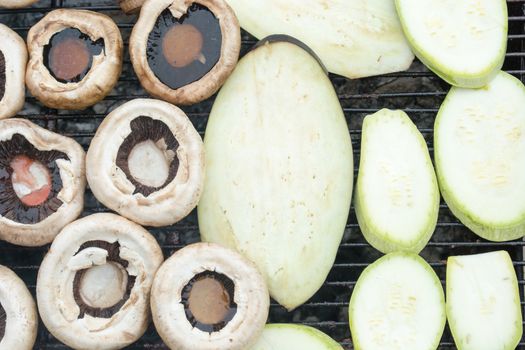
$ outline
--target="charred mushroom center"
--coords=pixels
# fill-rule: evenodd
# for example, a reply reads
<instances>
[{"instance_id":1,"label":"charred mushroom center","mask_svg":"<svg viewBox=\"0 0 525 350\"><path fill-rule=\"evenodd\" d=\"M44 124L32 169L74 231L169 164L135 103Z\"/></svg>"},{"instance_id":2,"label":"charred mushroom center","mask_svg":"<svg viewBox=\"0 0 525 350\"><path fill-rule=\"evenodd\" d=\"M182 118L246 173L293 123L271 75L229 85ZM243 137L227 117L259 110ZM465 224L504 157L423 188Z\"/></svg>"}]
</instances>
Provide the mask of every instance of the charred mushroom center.
<instances>
[{"instance_id":1,"label":"charred mushroom center","mask_svg":"<svg viewBox=\"0 0 525 350\"><path fill-rule=\"evenodd\" d=\"M11 161L10 165L13 171L11 179L13 188L15 193L22 202L24 204L28 206L36 206L41 204L47 200L51 191L51 179L49 171L41 162L31 159L24 155L18 155Z\"/></svg>"},{"instance_id":2,"label":"charred mushroom center","mask_svg":"<svg viewBox=\"0 0 525 350\"><path fill-rule=\"evenodd\" d=\"M102 318L111 318L125 303L129 299L136 277L129 275L126 269L128 265L128 261L120 258L120 246L118 242L112 243L101 241L90 241L83 244L77 253L89 247L95 247L105 249L108 253L105 264L99 265L95 265L89 268L77 271L73 281L73 288L74 298L80 309L80 313L79 318L83 318L85 314L95 317Z\"/></svg>"},{"instance_id":3,"label":"charred mushroom center","mask_svg":"<svg viewBox=\"0 0 525 350\"><path fill-rule=\"evenodd\" d=\"M7 314L2 304L0 302L0 343L3 338L4 338L5 334L5 331L7 323Z\"/></svg>"},{"instance_id":4,"label":"charred mushroom center","mask_svg":"<svg viewBox=\"0 0 525 350\"><path fill-rule=\"evenodd\" d=\"M5 94L6 80L6 72L5 57L2 51L0 51L0 101L2 100Z\"/></svg>"},{"instance_id":5,"label":"charred mushroom center","mask_svg":"<svg viewBox=\"0 0 525 350\"><path fill-rule=\"evenodd\" d=\"M178 170L179 161L177 157L177 149L179 145L173 134L167 125L161 121L142 116L132 120L130 124L131 132L122 143L117 154L116 164L126 175L128 179L135 187L135 193L140 193L147 196L163 188L175 178Z\"/></svg>"},{"instance_id":6,"label":"charred mushroom center","mask_svg":"<svg viewBox=\"0 0 525 350\"><path fill-rule=\"evenodd\" d=\"M186 317L192 326L206 332L212 332L219 331L227 325L229 321L233 318L237 310L237 306L234 300L234 284L232 280L226 276L217 272L207 271L195 276L182 290L182 302L185 308Z\"/></svg>"},{"instance_id":7,"label":"charred mushroom center","mask_svg":"<svg viewBox=\"0 0 525 350\"><path fill-rule=\"evenodd\" d=\"M148 38L147 51L148 64L158 79L172 89L176 89L198 80L208 73L218 62L221 55L222 35L219 21L209 9L199 4L191 4L186 14L177 19L167 10L162 12Z\"/></svg>"},{"instance_id":8,"label":"charred mushroom center","mask_svg":"<svg viewBox=\"0 0 525 350\"><path fill-rule=\"evenodd\" d=\"M90 69L93 61L93 57L100 54L104 48L104 43L102 38L94 42L85 34L76 29L68 28L57 33L52 37L49 44L44 47L44 63L54 78L63 83L79 82L86 76Z\"/></svg>"},{"instance_id":9,"label":"charred mushroom center","mask_svg":"<svg viewBox=\"0 0 525 350\"><path fill-rule=\"evenodd\" d=\"M0 215L6 218L22 224L34 224L43 220L55 212L64 203L57 197L62 188L62 181L59 168L56 161L60 159L69 160L64 153L57 151L41 151L37 149L23 136L19 134L14 134L11 139L0 142Z\"/></svg>"}]
</instances>

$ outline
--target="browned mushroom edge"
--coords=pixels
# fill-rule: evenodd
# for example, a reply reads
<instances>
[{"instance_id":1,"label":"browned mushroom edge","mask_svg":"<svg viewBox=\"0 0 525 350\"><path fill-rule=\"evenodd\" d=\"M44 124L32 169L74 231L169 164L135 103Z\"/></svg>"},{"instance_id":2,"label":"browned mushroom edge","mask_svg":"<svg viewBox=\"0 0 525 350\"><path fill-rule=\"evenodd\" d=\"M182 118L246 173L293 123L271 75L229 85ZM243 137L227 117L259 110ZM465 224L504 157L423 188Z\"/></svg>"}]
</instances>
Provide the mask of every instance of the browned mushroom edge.
<instances>
[{"instance_id":1,"label":"browned mushroom edge","mask_svg":"<svg viewBox=\"0 0 525 350\"><path fill-rule=\"evenodd\" d=\"M27 7L39 1L40 0L0 0L0 8L5 8L14 9Z\"/></svg>"}]
</instances>

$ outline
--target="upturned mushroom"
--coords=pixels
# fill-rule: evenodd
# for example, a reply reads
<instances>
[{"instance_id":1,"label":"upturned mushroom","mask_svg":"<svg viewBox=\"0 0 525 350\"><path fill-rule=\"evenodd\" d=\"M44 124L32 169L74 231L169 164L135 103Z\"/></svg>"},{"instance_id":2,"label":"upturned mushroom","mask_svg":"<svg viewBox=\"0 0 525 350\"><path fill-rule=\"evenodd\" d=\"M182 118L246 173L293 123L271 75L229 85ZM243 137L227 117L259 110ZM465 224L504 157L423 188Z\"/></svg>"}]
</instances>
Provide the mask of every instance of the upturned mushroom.
<instances>
[{"instance_id":1,"label":"upturned mushroom","mask_svg":"<svg viewBox=\"0 0 525 350\"><path fill-rule=\"evenodd\" d=\"M175 104L189 105L204 100L216 92L231 73L237 62L240 49L240 27L234 13L224 0L159 0L144 2L139 19L133 29L130 39L130 54L134 69L143 87L153 96Z\"/></svg>"},{"instance_id":2,"label":"upturned mushroom","mask_svg":"<svg viewBox=\"0 0 525 350\"><path fill-rule=\"evenodd\" d=\"M168 103L156 100L138 99L126 103L113 111L104 119L91 143L87 156L87 176L90 187L98 200L121 215L141 224L151 226L163 226L175 223L187 215L197 204L202 190L204 167L204 155L202 139L182 110Z\"/></svg>"},{"instance_id":3,"label":"upturned mushroom","mask_svg":"<svg viewBox=\"0 0 525 350\"><path fill-rule=\"evenodd\" d=\"M22 109L25 101L25 72L28 54L24 40L15 32L5 25L0 24L0 60L0 119L11 117ZM0 1L0 8L2 3Z\"/></svg>"},{"instance_id":4,"label":"upturned mushroom","mask_svg":"<svg viewBox=\"0 0 525 350\"><path fill-rule=\"evenodd\" d=\"M77 218L83 209L84 192L86 183L85 176L85 154L81 146L72 139L49 131L23 119L7 119L0 121L0 239L19 245L30 246L38 246L50 243L63 227Z\"/></svg>"},{"instance_id":5,"label":"upturned mushroom","mask_svg":"<svg viewBox=\"0 0 525 350\"><path fill-rule=\"evenodd\" d=\"M91 215L76 221L65 227L54 241L39 270L37 282L37 299L40 315L47 328L55 337L69 346L78 349L117 349L125 347L140 338L145 331L149 321L149 294L154 275L163 260L162 252L156 240L142 227L114 214L103 213Z\"/></svg>"},{"instance_id":6,"label":"upturned mushroom","mask_svg":"<svg viewBox=\"0 0 525 350\"><path fill-rule=\"evenodd\" d=\"M59 9L49 13L39 22L30 29L27 41L30 57L26 75L26 81L28 88L33 95L45 105L52 108L67 109L83 109L93 105L104 98L116 84L122 68L123 42L119 29L109 16L90 11L66 9Z\"/></svg>"},{"instance_id":7,"label":"upturned mushroom","mask_svg":"<svg viewBox=\"0 0 525 350\"><path fill-rule=\"evenodd\" d=\"M161 337L171 349L186 350L213 350L217 349L228 350L244 350L254 344L263 331L269 309L269 294L263 278L253 263L234 251L215 244L197 243L186 247L176 252L159 268L153 283L151 298L151 306L154 324Z\"/></svg>"}]
</instances>

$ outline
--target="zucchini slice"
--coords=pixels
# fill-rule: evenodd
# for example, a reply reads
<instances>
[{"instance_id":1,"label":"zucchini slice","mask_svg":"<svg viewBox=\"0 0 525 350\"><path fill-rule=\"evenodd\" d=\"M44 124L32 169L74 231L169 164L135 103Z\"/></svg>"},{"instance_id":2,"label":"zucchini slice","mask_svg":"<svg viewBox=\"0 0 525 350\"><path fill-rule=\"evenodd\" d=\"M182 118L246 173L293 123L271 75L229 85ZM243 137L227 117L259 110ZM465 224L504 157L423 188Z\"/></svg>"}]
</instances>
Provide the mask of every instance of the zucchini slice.
<instances>
[{"instance_id":1,"label":"zucchini slice","mask_svg":"<svg viewBox=\"0 0 525 350\"><path fill-rule=\"evenodd\" d=\"M496 75L503 65L506 51L508 26L507 4L505 0L483 0L469 1L447 0L396 0L397 11L405 34L416 55L426 66L451 85L468 88L478 88L484 86Z\"/></svg>"},{"instance_id":2,"label":"zucchini slice","mask_svg":"<svg viewBox=\"0 0 525 350\"><path fill-rule=\"evenodd\" d=\"M396 14L394 0L330 0L329 2L321 0L225 0L234 10L242 27L259 39L274 34L286 34L297 38L309 46L318 54L329 71L350 78L358 78L407 70L415 58L405 38Z\"/></svg>"},{"instance_id":3,"label":"zucchini slice","mask_svg":"<svg viewBox=\"0 0 525 350\"><path fill-rule=\"evenodd\" d=\"M449 324L458 350L515 350L521 339L523 331L520 298L517 277L509 254L505 251L487 253L467 256L456 256L448 258L447 267L447 313Z\"/></svg>"},{"instance_id":4,"label":"zucchini slice","mask_svg":"<svg viewBox=\"0 0 525 350\"><path fill-rule=\"evenodd\" d=\"M262 335L256 344L249 349L252 350L288 350L292 349L311 350L343 350L342 346L324 333L314 328L308 326L291 324L267 324Z\"/></svg>"},{"instance_id":5,"label":"zucchini slice","mask_svg":"<svg viewBox=\"0 0 525 350\"><path fill-rule=\"evenodd\" d=\"M435 131L434 138L436 170L442 195L452 211L464 224L481 237L493 241L507 241L525 236L525 112L525 88L519 80L501 71L496 78L483 89L473 90L457 88L452 88L441 107L435 122Z\"/></svg>"},{"instance_id":6,"label":"zucchini slice","mask_svg":"<svg viewBox=\"0 0 525 350\"><path fill-rule=\"evenodd\" d=\"M384 253L399 251L420 252L428 242L434 231L438 216L440 196L436 177L425 139L404 111L393 111L384 109L374 114L365 117L363 125L359 174L356 187L354 204L359 225L367 241L377 249Z\"/></svg>"},{"instance_id":7,"label":"zucchini slice","mask_svg":"<svg viewBox=\"0 0 525 350\"><path fill-rule=\"evenodd\" d=\"M311 53L290 37L278 36L264 41L242 59L217 96L208 121L204 142L207 162L204 190L197 210L202 240L224 245L240 252L255 263L265 278L271 295L278 302L290 310L306 301L320 288L333 264L344 232L349 212L353 182L353 156L350 136L343 112L335 91L323 67Z\"/></svg>"},{"instance_id":8,"label":"zucchini slice","mask_svg":"<svg viewBox=\"0 0 525 350\"><path fill-rule=\"evenodd\" d=\"M354 346L356 350L432 350L437 348L444 330L446 319L444 292L440 281L432 268L419 256L415 254L402 252L396 252L384 256L366 268L358 279L352 294L349 307L349 315L350 327Z\"/></svg>"}]
</instances>

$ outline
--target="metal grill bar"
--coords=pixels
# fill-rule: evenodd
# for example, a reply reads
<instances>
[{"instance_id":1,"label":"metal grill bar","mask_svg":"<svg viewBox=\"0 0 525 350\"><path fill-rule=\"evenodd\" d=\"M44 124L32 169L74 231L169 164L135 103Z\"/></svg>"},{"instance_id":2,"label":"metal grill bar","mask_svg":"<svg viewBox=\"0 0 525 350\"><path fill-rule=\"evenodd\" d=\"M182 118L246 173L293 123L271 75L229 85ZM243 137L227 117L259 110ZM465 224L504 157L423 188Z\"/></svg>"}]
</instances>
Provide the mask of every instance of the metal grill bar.
<instances>
[{"instance_id":1,"label":"metal grill bar","mask_svg":"<svg viewBox=\"0 0 525 350\"><path fill-rule=\"evenodd\" d=\"M429 149L433 149L433 121L440 105L449 87L417 60L408 71L395 73L353 81L337 76L330 76L341 100L353 139L354 153L359 157L362 117L384 107L402 109L410 115L426 139ZM270 322L295 322L319 328L340 342L345 349L352 349L351 337L347 317L347 307L352 289L363 269L381 255L367 244L361 234L352 208L343 241L339 248L335 264L325 283L318 293L305 304L292 312L287 312L275 302L271 302ZM107 113L127 100L137 97L148 97L140 86L131 66L129 56L125 56L122 76L117 87L106 100L85 111L60 111L43 107L33 97L28 97L22 116L54 131L76 138L83 146L87 147L97 127ZM444 283L446 259L449 255L477 253L502 249L510 252L518 277L520 286L525 286L523 271L525 264L523 257L525 241L501 242L488 242L478 238L453 217L446 205L442 202L436 232L422 254L436 271ZM7 24L25 37L29 28L47 12L59 7L86 9L105 13L113 17L127 40L136 17L123 15L115 0L41 0L35 7L19 10L0 9L0 22ZM525 71L525 0L509 1L509 32L508 49L504 69L524 81ZM38 266L49 247L35 248L17 247L0 241L0 263L12 268L25 280L34 295ZM182 247L199 239L196 214L192 213L180 223L166 228L153 228L149 231L157 237L166 257ZM184 108L199 132L203 135L213 98L195 106ZM129 349L166 349L152 325L144 336ZM66 349L40 325L36 349ZM107 210L93 198L92 192L87 190L85 215ZM455 349L451 335L447 328L439 349ZM243 33L242 52L246 52L256 41L247 33ZM525 338L518 347L525 350ZM525 315L525 301L522 305Z\"/></svg>"}]
</instances>

